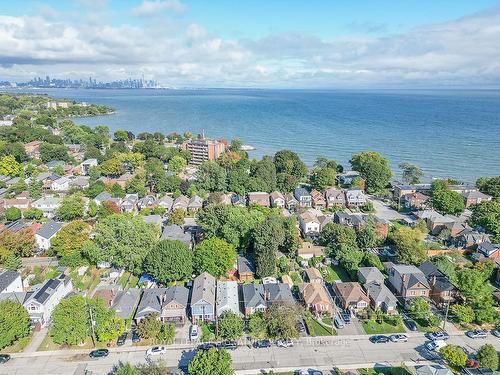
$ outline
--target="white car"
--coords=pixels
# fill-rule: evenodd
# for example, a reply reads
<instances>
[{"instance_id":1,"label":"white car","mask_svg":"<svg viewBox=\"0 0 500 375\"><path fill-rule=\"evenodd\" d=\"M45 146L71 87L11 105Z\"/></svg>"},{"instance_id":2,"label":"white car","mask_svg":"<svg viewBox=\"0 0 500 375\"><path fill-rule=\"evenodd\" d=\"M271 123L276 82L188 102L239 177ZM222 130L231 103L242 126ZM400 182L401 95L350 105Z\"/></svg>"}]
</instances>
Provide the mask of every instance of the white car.
<instances>
[{"instance_id":1,"label":"white car","mask_svg":"<svg viewBox=\"0 0 500 375\"><path fill-rule=\"evenodd\" d=\"M190 340L193 341L198 339L199 337L199 327L196 325L192 325L190 328Z\"/></svg>"},{"instance_id":2,"label":"white car","mask_svg":"<svg viewBox=\"0 0 500 375\"><path fill-rule=\"evenodd\" d=\"M166 354L167 350L168 349L164 346L156 346L147 350L146 355L149 356L155 356L163 354Z\"/></svg>"},{"instance_id":3,"label":"white car","mask_svg":"<svg viewBox=\"0 0 500 375\"><path fill-rule=\"evenodd\" d=\"M293 342L291 340L287 339L282 339L284 340L279 340L276 342L276 346L285 348L292 347L293 347Z\"/></svg>"},{"instance_id":4,"label":"white car","mask_svg":"<svg viewBox=\"0 0 500 375\"><path fill-rule=\"evenodd\" d=\"M425 345L428 350L438 352L439 350L447 345L445 341L443 340L437 340L429 342Z\"/></svg>"},{"instance_id":5,"label":"white car","mask_svg":"<svg viewBox=\"0 0 500 375\"><path fill-rule=\"evenodd\" d=\"M390 337L389 337L392 342L406 342L408 341L408 337L406 335L402 334L392 334L394 335L390 335Z\"/></svg>"}]
</instances>

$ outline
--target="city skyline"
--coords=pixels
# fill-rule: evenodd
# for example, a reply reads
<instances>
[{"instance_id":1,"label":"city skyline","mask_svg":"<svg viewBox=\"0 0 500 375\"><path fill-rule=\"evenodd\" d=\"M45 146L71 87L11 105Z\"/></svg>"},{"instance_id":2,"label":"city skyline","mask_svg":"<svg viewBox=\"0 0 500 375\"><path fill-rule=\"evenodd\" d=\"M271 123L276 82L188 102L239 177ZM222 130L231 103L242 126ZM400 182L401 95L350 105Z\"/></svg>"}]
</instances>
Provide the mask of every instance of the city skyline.
<instances>
[{"instance_id":1,"label":"city skyline","mask_svg":"<svg viewBox=\"0 0 500 375\"><path fill-rule=\"evenodd\" d=\"M143 76L166 87L251 87L274 88L387 88L457 87L490 88L500 87L499 49L495 46L500 38L500 2L496 0L420 2L399 4L387 1L377 2L361 1L354 4L339 4L316 1L287 3L262 1L234 4L225 0L209 3L186 0L76 0L66 2L22 0L0 4L0 81L24 82L38 76L77 80L92 76L108 82Z\"/></svg>"}]
</instances>

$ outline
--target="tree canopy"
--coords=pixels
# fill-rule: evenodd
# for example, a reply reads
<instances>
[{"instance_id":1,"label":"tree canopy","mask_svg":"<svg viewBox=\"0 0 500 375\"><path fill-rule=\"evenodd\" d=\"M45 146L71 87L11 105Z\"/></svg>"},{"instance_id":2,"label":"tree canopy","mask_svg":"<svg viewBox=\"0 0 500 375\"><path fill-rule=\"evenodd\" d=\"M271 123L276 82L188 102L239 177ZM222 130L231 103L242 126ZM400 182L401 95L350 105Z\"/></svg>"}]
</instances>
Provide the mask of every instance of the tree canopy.
<instances>
[{"instance_id":1,"label":"tree canopy","mask_svg":"<svg viewBox=\"0 0 500 375\"><path fill-rule=\"evenodd\" d=\"M19 302L8 300L0 301L0 349L10 345L20 338L27 336L30 332L30 320L26 310Z\"/></svg>"},{"instance_id":2,"label":"tree canopy","mask_svg":"<svg viewBox=\"0 0 500 375\"><path fill-rule=\"evenodd\" d=\"M366 186L366 190L368 193L373 194L381 192L389 183L392 173L388 165L388 161L377 152L362 152L352 155L350 163L354 170L359 172L362 178L364 178Z\"/></svg>"},{"instance_id":3,"label":"tree canopy","mask_svg":"<svg viewBox=\"0 0 500 375\"><path fill-rule=\"evenodd\" d=\"M171 281L175 281L184 280L190 278L193 272L193 253L185 243L178 241L163 240L157 243L151 251L145 261L144 270L158 281L165 284Z\"/></svg>"},{"instance_id":4,"label":"tree canopy","mask_svg":"<svg viewBox=\"0 0 500 375\"><path fill-rule=\"evenodd\" d=\"M203 240L200 244L196 246L194 254L194 267L197 273L207 272L216 277L227 275L227 273L235 264L237 256L236 252L233 246L224 240L214 237Z\"/></svg>"},{"instance_id":5,"label":"tree canopy","mask_svg":"<svg viewBox=\"0 0 500 375\"><path fill-rule=\"evenodd\" d=\"M198 351L187 367L190 375L233 375L235 371L231 368L232 364L231 356L226 350L211 348L212 349Z\"/></svg>"}]
</instances>

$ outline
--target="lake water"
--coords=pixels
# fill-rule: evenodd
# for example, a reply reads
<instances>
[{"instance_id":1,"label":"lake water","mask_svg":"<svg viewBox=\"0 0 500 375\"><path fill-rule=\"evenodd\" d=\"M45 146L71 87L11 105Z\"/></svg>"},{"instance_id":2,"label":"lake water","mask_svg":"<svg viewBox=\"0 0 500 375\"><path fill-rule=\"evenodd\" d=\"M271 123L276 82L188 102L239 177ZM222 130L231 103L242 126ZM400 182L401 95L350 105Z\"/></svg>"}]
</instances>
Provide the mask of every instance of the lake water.
<instances>
[{"instance_id":1,"label":"lake water","mask_svg":"<svg viewBox=\"0 0 500 375\"><path fill-rule=\"evenodd\" d=\"M397 165L404 160L421 166L427 179L434 177L453 177L472 182L480 176L500 175L500 91L416 91L410 90L348 91L264 90L96 90L43 89L30 91L45 92L56 97L110 105L118 110L115 115L76 119L77 124L107 124L113 131L120 128L138 133L143 131L182 132L189 130L195 134L204 131L207 137L240 138L244 143L257 147L250 156L259 157L287 148L296 151L309 166L319 156L330 157L347 166L351 154L364 150L378 151L389 159L396 176L400 174Z\"/></svg>"}]
</instances>

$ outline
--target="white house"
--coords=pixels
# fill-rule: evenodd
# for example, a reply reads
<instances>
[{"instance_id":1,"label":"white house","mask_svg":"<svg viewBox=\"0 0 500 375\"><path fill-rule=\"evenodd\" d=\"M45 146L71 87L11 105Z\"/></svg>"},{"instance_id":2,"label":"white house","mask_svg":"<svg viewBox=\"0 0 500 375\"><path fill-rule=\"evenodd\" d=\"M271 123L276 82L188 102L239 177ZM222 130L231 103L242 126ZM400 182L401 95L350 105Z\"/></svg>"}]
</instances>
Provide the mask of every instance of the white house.
<instances>
[{"instance_id":1,"label":"white house","mask_svg":"<svg viewBox=\"0 0 500 375\"><path fill-rule=\"evenodd\" d=\"M367 203L367 199L365 194L364 194L362 190L356 189L351 189L346 191L346 202L348 206L357 206L355 207L363 206Z\"/></svg>"},{"instance_id":2,"label":"white house","mask_svg":"<svg viewBox=\"0 0 500 375\"><path fill-rule=\"evenodd\" d=\"M23 285L21 277L19 273L15 271L9 270L0 271L0 293L14 293L23 291Z\"/></svg>"},{"instance_id":3,"label":"white house","mask_svg":"<svg viewBox=\"0 0 500 375\"><path fill-rule=\"evenodd\" d=\"M66 177L62 176L64 177L61 177L52 182L51 186L51 190L59 192L68 191L70 187L70 180Z\"/></svg>"},{"instance_id":4,"label":"white house","mask_svg":"<svg viewBox=\"0 0 500 375\"><path fill-rule=\"evenodd\" d=\"M321 224L317 217L312 214L311 212L307 211L299 215L299 223L301 231L304 236L309 235L316 235L320 233L320 228Z\"/></svg>"},{"instance_id":5,"label":"white house","mask_svg":"<svg viewBox=\"0 0 500 375\"><path fill-rule=\"evenodd\" d=\"M55 220L50 220L39 228L35 235L35 239L37 244L40 249L47 250L50 248L50 241L57 233L62 227L62 224L54 221Z\"/></svg>"},{"instance_id":6,"label":"white house","mask_svg":"<svg viewBox=\"0 0 500 375\"><path fill-rule=\"evenodd\" d=\"M42 211L45 217L51 218L54 214L55 210L59 208L61 203L61 198L48 196L45 196L41 198L32 203L32 207L36 208Z\"/></svg>"},{"instance_id":7,"label":"white house","mask_svg":"<svg viewBox=\"0 0 500 375\"><path fill-rule=\"evenodd\" d=\"M52 312L62 299L68 295L72 291L73 287L71 279L62 274L57 278L48 280L40 286L41 287L29 295L23 305L27 310L32 324L43 326L50 321Z\"/></svg>"},{"instance_id":8,"label":"white house","mask_svg":"<svg viewBox=\"0 0 500 375\"><path fill-rule=\"evenodd\" d=\"M240 315L238 291L238 283L235 281L217 281L216 303L216 307L217 317L228 311L233 313L237 315Z\"/></svg>"},{"instance_id":9,"label":"white house","mask_svg":"<svg viewBox=\"0 0 500 375\"><path fill-rule=\"evenodd\" d=\"M97 159L87 159L80 164L80 174L83 175L88 175L91 167L95 167L99 164L98 163Z\"/></svg>"}]
</instances>

